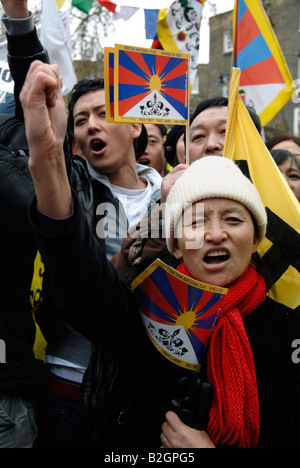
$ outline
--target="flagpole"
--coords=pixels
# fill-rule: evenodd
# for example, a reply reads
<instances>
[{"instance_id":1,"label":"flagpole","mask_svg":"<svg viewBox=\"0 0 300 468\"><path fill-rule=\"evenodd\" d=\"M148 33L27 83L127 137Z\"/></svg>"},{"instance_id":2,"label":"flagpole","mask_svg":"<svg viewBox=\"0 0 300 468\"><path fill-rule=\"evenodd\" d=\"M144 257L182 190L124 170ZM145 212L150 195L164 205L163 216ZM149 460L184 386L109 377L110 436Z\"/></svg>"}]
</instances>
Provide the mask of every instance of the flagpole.
<instances>
[{"instance_id":1,"label":"flagpole","mask_svg":"<svg viewBox=\"0 0 300 468\"><path fill-rule=\"evenodd\" d=\"M188 122L186 126L186 145L186 163L189 167L190 163L189 152L190 134L190 124L189 109L189 105L188 107Z\"/></svg>"},{"instance_id":2,"label":"flagpole","mask_svg":"<svg viewBox=\"0 0 300 468\"><path fill-rule=\"evenodd\" d=\"M187 123L185 133L185 137L186 143L185 141L186 155L186 163L189 167L190 163L189 151L190 139L190 102L191 86L189 78L190 74L189 72L188 81L189 84L188 89L188 94L187 98L188 100L187 119ZM189 62L189 66L190 68L190 64Z\"/></svg>"}]
</instances>

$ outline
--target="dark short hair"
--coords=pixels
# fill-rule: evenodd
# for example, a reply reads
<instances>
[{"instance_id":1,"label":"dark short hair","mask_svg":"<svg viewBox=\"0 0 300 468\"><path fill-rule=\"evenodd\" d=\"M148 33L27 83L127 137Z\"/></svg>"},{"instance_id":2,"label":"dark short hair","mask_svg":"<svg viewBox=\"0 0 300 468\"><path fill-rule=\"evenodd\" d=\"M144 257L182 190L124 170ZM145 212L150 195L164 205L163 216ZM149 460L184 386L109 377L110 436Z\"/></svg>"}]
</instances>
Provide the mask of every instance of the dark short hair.
<instances>
[{"instance_id":1,"label":"dark short hair","mask_svg":"<svg viewBox=\"0 0 300 468\"><path fill-rule=\"evenodd\" d=\"M283 163L288 159L291 159L292 162L293 160L300 171L300 161L296 155L286 150L279 149L277 150L271 150L270 153L276 164L279 165Z\"/></svg>"},{"instance_id":2,"label":"dark short hair","mask_svg":"<svg viewBox=\"0 0 300 468\"><path fill-rule=\"evenodd\" d=\"M262 129L261 122L260 118L256 112L255 109L250 106L246 105L246 107L253 121L256 128L260 134Z\"/></svg>"},{"instance_id":3,"label":"dark short hair","mask_svg":"<svg viewBox=\"0 0 300 468\"><path fill-rule=\"evenodd\" d=\"M104 88L104 78L94 78L92 79L83 79L77 82L73 87L71 91L68 103L68 134L71 142L74 137L74 120L73 113L76 103L81 96L90 92L96 91Z\"/></svg>"},{"instance_id":4,"label":"dark short hair","mask_svg":"<svg viewBox=\"0 0 300 468\"><path fill-rule=\"evenodd\" d=\"M300 147L300 138L293 135L287 134L285 133L281 133L268 139L265 144L266 144L267 148L270 150L279 143L283 142L284 141L292 141Z\"/></svg>"},{"instance_id":5,"label":"dark short hair","mask_svg":"<svg viewBox=\"0 0 300 468\"><path fill-rule=\"evenodd\" d=\"M165 125L161 124L155 124L159 129L162 137L164 137L167 133L167 127Z\"/></svg>"},{"instance_id":6,"label":"dark short hair","mask_svg":"<svg viewBox=\"0 0 300 468\"><path fill-rule=\"evenodd\" d=\"M175 125L168 131L165 143L165 156L168 163L172 166L176 166L178 163L176 152L176 146L178 141L181 136L185 131L185 126L181 125Z\"/></svg>"},{"instance_id":7,"label":"dark short hair","mask_svg":"<svg viewBox=\"0 0 300 468\"><path fill-rule=\"evenodd\" d=\"M83 79L77 82L73 87L69 97L68 106L68 125L67 129L68 133L68 141L70 145L74 138L74 119L73 114L76 103L80 97L90 92L94 92L105 88L104 83L104 79L97 77L98 78L87 79ZM140 157L144 152L147 146L148 140L147 133L143 124L142 126L141 135L134 140L134 146L136 158Z\"/></svg>"},{"instance_id":8,"label":"dark short hair","mask_svg":"<svg viewBox=\"0 0 300 468\"><path fill-rule=\"evenodd\" d=\"M203 101L199 103L191 117L190 121L190 125L191 125L193 121L200 113L209 108L214 107L223 107L223 106L227 107L228 105L228 98L221 96L216 96L216 97L209 99ZM254 108L250 106L246 105L246 107L259 133L261 134L261 132L262 128L260 119Z\"/></svg>"},{"instance_id":9,"label":"dark short hair","mask_svg":"<svg viewBox=\"0 0 300 468\"><path fill-rule=\"evenodd\" d=\"M223 106L227 107L228 105L228 98L222 96L218 96L213 98L204 100L200 102L191 116L190 121L190 126L192 123L199 114L205 110L212 107L223 107Z\"/></svg>"}]
</instances>

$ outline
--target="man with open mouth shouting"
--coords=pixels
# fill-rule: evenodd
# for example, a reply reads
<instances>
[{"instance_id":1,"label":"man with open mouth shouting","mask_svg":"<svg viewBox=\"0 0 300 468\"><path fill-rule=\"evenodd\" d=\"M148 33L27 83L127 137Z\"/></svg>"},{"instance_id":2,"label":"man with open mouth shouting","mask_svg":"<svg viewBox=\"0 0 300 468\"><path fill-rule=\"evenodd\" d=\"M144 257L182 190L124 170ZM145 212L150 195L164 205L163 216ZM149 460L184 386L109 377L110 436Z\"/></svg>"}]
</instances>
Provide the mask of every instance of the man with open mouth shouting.
<instances>
[{"instance_id":1,"label":"man with open mouth shouting","mask_svg":"<svg viewBox=\"0 0 300 468\"><path fill-rule=\"evenodd\" d=\"M147 145L147 134L145 128L141 125L107 123L105 116L105 103L104 80L99 78L79 81L71 92L69 105L68 142L65 146L66 167L61 167L61 174L67 173L73 191L77 194L91 229L102 246L108 259L118 252L128 228L140 220L144 215L148 216L148 207L160 200L162 178L155 169L136 165L136 160L144 151ZM81 447L84 443L85 428L82 421L81 404L81 383L91 355L91 343L69 327L62 327L59 321L59 336L54 333L48 343L45 361L48 371L46 392L39 413L39 447ZM34 60L34 46L40 43L34 27L32 14L27 10L27 0L1 1L7 15L4 20L7 31L10 67L15 80L16 90L21 89L30 62ZM35 62L36 72L43 74L48 65L40 62ZM64 206L64 194L59 190L60 206ZM56 304L54 304L51 313L54 317ZM65 105L60 110L65 114ZM22 5L22 15L18 12ZM42 118L39 123L42 129ZM48 172L46 165L44 169Z\"/></svg>"}]
</instances>

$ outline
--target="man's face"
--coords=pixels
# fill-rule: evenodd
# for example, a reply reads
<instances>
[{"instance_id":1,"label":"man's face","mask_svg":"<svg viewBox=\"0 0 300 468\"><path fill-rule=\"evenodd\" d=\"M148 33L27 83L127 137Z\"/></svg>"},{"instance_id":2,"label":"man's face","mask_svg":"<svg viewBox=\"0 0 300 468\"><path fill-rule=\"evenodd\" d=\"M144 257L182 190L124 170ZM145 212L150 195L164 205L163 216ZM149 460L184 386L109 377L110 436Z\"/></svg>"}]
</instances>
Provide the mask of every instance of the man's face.
<instances>
[{"instance_id":1,"label":"man's face","mask_svg":"<svg viewBox=\"0 0 300 468\"><path fill-rule=\"evenodd\" d=\"M214 155L222 156L224 147L226 126L227 122L228 112L226 106L220 106L218 107L211 107L201 112L192 123L190 130L190 163L191 163L205 156Z\"/></svg>"},{"instance_id":2,"label":"man's face","mask_svg":"<svg viewBox=\"0 0 300 468\"><path fill-rule=\"evenodd\" d=\"M104 89L99 89L82 95L75 104L73 112L74 120L74 130L75 142L83 155L88 161L93 168L104 174L111 174L127 165L130 165L130 161L135 163L133 140L139 136L141 129L140 125L106 123L105 100L105 93Z\"/></svg>"},{"instance_id":3,"label":"man's face","mask_svg":"<svg viewBox=\"0 0 300 468\"><path fill-rule=\"evenodd\" d=\"M184 133L183 133L178 140L176 146L176 154L178 162L179 163L185 163L186 157L185 142L184 137L185 137Z\"/></svg>"},{"instance_id":4,"label":"man's face","mask_svg":"<svg viewBox=\"0 0 300 468\"><path fill-rule=\"evenodd\" d=\"M153 124L145 124L146 129L148 137L148 144L146 149L144 153L137 161L139 163L156 169L158 173L162 176L164 176L165 160L163 141L163 137L160 130L158 126Z\"/></svg>"}]
</instances>

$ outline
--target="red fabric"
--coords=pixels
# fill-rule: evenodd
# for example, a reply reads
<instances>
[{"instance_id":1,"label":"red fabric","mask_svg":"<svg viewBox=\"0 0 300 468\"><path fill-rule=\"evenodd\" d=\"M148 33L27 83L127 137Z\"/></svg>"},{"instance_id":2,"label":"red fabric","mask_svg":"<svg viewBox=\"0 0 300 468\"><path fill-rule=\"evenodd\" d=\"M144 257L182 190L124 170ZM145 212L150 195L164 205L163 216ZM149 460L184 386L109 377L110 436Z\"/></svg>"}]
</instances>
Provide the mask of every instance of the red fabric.
<instances>
[{"instance_id":1,"label":"red fabric","mask_svg":"<svg viewBox=\"0 0 300 468\"><path fill-rule=\"evenodd\" d=\"M99 3L104 7L108 9L110 11L114 13L115 13L117 5L109 0L98 0L98 4Z\"/></svg>"},{"instance_id":2,"label":"red fabric","mask_svg":"<svg viewBox=\"0 0 300 468\"><path fill-rule=\"evenodd\" d=\"M208 345L207 366L207 377L213 388L213 401L207 431L215 444L234 445L243 448L256 447L258 442L260 427L259 402L255 367L251 347L243 323L243 318L257 308L266 298L266 287L264 279L256 271L253 267L249 266L242 276L230 285L218 319L211 333ZM191 276L182 262L177 269L186 276Z\"/></svg>"},{"instance_id":3,"label":"red fabric","mask_svg":"<svg viewBox=\"0 0 300 468\"><path fill-rule=\"evenodd\" d=\"M163 48L159 40L158 39L154 39L152 44L151 47L153 49L163 49Z\"/></svg>"}]
</instances>

